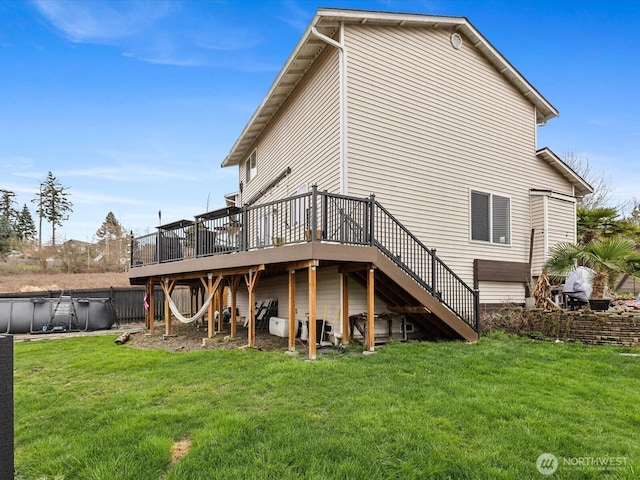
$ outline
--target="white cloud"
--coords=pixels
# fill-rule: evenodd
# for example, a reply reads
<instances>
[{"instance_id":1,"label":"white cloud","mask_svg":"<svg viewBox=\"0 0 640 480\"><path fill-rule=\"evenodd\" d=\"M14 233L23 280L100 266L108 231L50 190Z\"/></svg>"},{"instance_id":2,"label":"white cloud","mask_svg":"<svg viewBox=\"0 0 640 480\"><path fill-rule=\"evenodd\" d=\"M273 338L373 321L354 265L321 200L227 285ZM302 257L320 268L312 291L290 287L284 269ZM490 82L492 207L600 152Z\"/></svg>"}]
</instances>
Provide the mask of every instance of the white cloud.
<instances>
[{"instance_id":1,"label":"white cloud","mask_svg":"<svg viewBox=\"0 0 640 480\"><path fill-rule=\"evenodd\" d=\"M240 50L250 50L260 45L263 41L261 29L257 27L230 26L223 16L223 8L214 10L206 3L189 3L161 0L150 1L130 0L109 1L103 0L34 0L33 4L40 14L65 38L74 43L89 43L106 45L119 49L123 56L149 63L187 67L205 66L253 72L260 71L277 71L279 66L253 58L243 58L234 53Z\"/></svg>"},{"instance_id":2,"label":"white cloud","mask_svg":"<svg viewBox=\"0 0 640 480\"><path fill-rule=\"evenodd\" d=\"M124 0L117 1L87 0L83 1L73 0L35 0L34 4L38 11L59 31L69 40L78 43L110 43L117 40L135 35L149 28L157 21L173 12L179 3L157 0L152 2Z\"/></svg>"},{"instance_id":3,"label":"white cloud","mask_svg":"<svg viewBox=\"0 0 640 480\"><path fill-rule=\"evenodd\" d=\"M280 15L278 19L287 24L288 24L301 32L305 30L313 17L314 11L305 9L306 8L301 7L300 3L294 0L284 0L282 3L285 11L284 15ZM302 5L308 6L308 3L302 3Z\"/></svg>"},{"instance_id":4,"label":"white cloud","mask_svg":"<svg viewBox=\"0 0 640 480\"><path fill-rule=\"evenodd\" d=\"M16 170L21 171L27 170L31 169L34 163L32 159L28 157L22 156L11 156L7 157L0 157L0 168L2 168L3 172L12 171Z\"/></svg>"},{"instance_id":5,"label":"white cloud","mask_svg":"<svg viewBox=\"0 0 640 480\"><path fill-rule=\"evenodd\" d=\"M131 197L125 197L118 195L108 195L97 193L94 191L86 191L74 189L72 191L71 199L75 205L108 205L115 204L131 206L148 206L152 203Z\"/></svg>"}]
</instances>

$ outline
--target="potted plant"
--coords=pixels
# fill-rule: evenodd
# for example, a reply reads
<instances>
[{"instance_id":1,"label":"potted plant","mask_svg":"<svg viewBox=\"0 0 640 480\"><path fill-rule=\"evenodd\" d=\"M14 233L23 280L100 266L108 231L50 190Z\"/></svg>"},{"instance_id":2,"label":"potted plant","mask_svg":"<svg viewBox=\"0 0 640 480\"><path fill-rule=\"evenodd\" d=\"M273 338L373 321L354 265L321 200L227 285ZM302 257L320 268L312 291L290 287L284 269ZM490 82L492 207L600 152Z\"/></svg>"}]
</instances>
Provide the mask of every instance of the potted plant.
<instances>
[{"instance_id":1,"label":"potted plant","mask_svg":"<svg viewBox=\"0 0 640 480\"><path fill-rule=\"evenodd\" d=\"M592 285L593 289L590 299L591 308L595 310L607 310L610 300L605 298L605 287L621 273L627 273L634 274L638 272L637 267L640 260L633 241L624 238L614 237L600 240L592 240L583 246L570 243L560 243L551 249L550 256L544 266L551 275L567 275L578 266L584 266L593 269ZM591 302L591 300L599 300L604 302Z\"/></svg>"},{"instance_id":2,"label":"potted plant","mask_svg":"<svg viewBox=\"0 0 640 480\"><path fill-rule=\"evenodd\" d=\"M527 278L525 281L525 308L529 309L533 309L535 306L536 301L533 295L533 292L531 278Z\"/></svg>"},{"instance_id":3,"label":"potted plant","mask_svg":"<svg viewBox=\"0 0 640 480\"><path fill-rule=\"evenodd\" d=\"M311 229L307 229L306 231L305 229L305 240L307 241L311 241L312 237L312 231ZM318 229L316 230L315 231L315 239L318 240L322 240L323 232L322 230Z\"/></svg>"}]
</instances>

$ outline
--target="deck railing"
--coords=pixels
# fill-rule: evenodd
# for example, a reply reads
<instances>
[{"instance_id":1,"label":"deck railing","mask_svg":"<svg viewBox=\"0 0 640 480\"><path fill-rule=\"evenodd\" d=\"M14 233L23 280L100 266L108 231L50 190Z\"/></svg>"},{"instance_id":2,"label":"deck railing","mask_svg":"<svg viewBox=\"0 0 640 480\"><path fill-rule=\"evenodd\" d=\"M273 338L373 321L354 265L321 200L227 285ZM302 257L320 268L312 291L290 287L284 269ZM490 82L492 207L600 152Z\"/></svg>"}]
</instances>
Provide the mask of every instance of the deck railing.
<instances>
[{"instance_id":1,"label":"deck railing","mask_svg":"<svg viewBox=\"0 0 640 480\"><path fill-rule=\"evenodd\" d=\"M135 267L165 262L281 246L291 244L320 241L352 245L367 245L376 247L408 275L476 331L478 332L479 294L455 274L436 254L436 250L428 248L403 225L372 196L367 198L350 197L318 191L315 185L311 192L257 205L227 208L196 216L194 221L183 220L158 228L157 232L132 239L131 267Z\"/></svg>"}]
</instances>

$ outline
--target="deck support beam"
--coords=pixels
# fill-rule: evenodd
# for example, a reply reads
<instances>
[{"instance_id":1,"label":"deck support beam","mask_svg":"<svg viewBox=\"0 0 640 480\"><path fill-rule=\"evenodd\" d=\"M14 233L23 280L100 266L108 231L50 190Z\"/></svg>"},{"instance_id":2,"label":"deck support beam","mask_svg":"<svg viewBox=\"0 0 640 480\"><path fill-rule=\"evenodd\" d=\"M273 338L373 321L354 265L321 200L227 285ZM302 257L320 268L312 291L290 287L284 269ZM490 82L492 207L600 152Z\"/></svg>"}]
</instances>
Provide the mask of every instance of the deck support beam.
<instances>
[{"instance_id":1,"label":"deck support beam","mask_svg":"<svg viewBox=\"0 0 640 480\"><path fill-rule=\"evenodd\" d=\"M317 306L317 268L315 265L308 268L308 278L309 300L308 337L309 359L314 361L316 358L316 318L317 314L316 310Z\"/></svg>"},{"instance_id":2,"label":"deck support beam","mask_svg":"<svg viewBox=\"0 0 640 480\"><path fill-rule=\"evenodd\" d=\"M164 305L165 309L164 313L165 325L165 335L170 337L171 333L171 313L169 303L171 293L175 287L176 281L174 280L170 281L167 277L164 280L164 288L163 286L165 297Z\"/></svg>"},{"instance_id":3,"label":"deck support beam","mask_svg":"<svg viewBox=\"0 0 640 480\"><path fill-rule=\"evenodd\" d=\"M213 322L214 320L213 316L214 314L214 309L211 301L207 310L207 337L212 339L215 334ZM206 289L207 293L207 296L211 295L213 291L213 277L212 273L209 273L207 278L208 280Z\"/></svg>"},{"instance_id":4,"label":"deck support beam","mask_svg":"<svg viewBox=\"0 0 640 480\"><path fill-rule=\"evenodd\" d=\"M212 338L216 335L214 321L215 302L213 297L209 304L207 312L207 334L208 338ZM215 293L219 287L223 279L224 278L220 275L216 277L215 282L213 279L213 273L209 273L207 276L208 283L207 288L207 292L209 296L214 296L215 298Z\"/></svg>"},{"instance_id":5,"label":"deck support beam","mask_svg":"<svg viewBox=\"0 0 640 480\"><path fill-rule=\"evenodd\" d=\"M371 266L368 270L367 281L367 332L366 347L368 351L374 351L375 345L375 321L374 317L375 313L375 269Z\"/></svg>"},{"instance_id":6,"label":"deck support beam","mask_svg":"<svg viewBox=\"0 0 640 480\"><path fill-rule=\"evenodd\" d=\"M146 326L151 334L154 330L155 316L155 291L153 279L150 279L147 285L148 302L149 306L146 315Z\"/></svg>"},{"instance_id":7,"label":"deck support beam","mask_svg":"<svg viewBox=\"0 0 640 480\"><path fill-rule=\"evenodd\" d=\"M342 295L341 309L342 323L342 342L344 346L350 343L349 320L349 292L348 283L349 277L348 273L342 273L341 275L342 287L341 291Z\"/></svg>"},{"instance_id":8,"label":"deck support beam","mask_svg":"<svg viewBox=\"0 0 640 480\"><path fill-rule=\"evenodd\" d=\"M255 290L260 274L262 270L255 271L251 268L248 273L244 276L248 291L249 312L248 325L248 346L251 348L255 347Z\"/></svg>"},{"instance_id":9,"label":"deck support beam","mask_svg":"<svg viewBox=\"0 0 640 480\"><path fill-rule=\"evenodd\" d=\"M223 298L224 286L224 282L221 281L218 286L216 290L215 298L216 302L215 309L218 313L218 324L217 331L218 333L222 332L223 328L223 318L222 314L223 306L222 308ZM221 276L220 279L222 280L224 277Z\"/></svg>"},{"instance_id":10,"label":"deck support beam","mask_svg":"<svg viewBox=\"0 0 640 480\"><path fill-rule=\"evenodd\" d=\"M231 291L231 315L230 322L231 320L230 331L230 335L232 338L236 337L236 317L237 291L241 278L239 275L231 276L231 280L229 283Z\"/></svg>"},{"instance_id":11,"label":"deck support beam","mask_svg":"<svg viewBox=\"0 0 640 480\"><path fill-rule=\"evenodd\" d=\"M295 330L297 321L295 317L296 309L295 299L296 293L296 288L295 284L296 280L295 275L295 270L291 269L288 274L288 297L289 307L288 330L288 351L295 352Z\"/></svg>"}]
</instances>

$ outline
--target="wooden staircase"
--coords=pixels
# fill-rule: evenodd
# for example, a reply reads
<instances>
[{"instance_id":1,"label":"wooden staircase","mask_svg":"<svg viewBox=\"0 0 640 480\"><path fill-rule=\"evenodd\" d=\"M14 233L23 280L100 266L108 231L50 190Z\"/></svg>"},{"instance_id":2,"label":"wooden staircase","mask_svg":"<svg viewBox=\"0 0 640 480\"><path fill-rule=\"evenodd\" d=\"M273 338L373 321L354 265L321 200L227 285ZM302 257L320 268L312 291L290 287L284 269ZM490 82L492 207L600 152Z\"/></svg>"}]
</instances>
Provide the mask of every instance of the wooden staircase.
<instances>
[{"instance_id":1,"label":"wooden staircase","mask_svg":"<svg viewBox=\"0 0 640 480\"><path fill-rule=\"evenodd\" d=\"M423 287L417 283L393 262L380 252L375 263L376 270L375 292L378 297L387 303L388 311L404 315L422 329L428 339L463 339L467 341L474 342L478 340L479 336L475 329L460 318ZM349 273L353 278L366 287L366 272L355 271Z\"/></svg>"}]
</instances>

